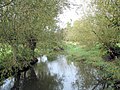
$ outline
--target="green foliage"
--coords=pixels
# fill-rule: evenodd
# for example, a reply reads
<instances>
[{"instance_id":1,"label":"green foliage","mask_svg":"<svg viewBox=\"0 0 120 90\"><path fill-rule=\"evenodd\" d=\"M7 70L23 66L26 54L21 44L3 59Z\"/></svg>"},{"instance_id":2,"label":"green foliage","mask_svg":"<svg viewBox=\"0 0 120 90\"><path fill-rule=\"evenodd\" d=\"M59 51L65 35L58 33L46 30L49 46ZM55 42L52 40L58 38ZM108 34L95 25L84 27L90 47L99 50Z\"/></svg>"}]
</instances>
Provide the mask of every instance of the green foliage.
<instances>
[{"instance_id":1,"label":"green foliage","mask_svg":"<svg viewBox=\"0 0 120 90\"><path fill-rule=\"evenodd\" d=\"M11 59L12 57L11 57L12 56L12 51L10 45L7 45L5 44L3 45L2 44L0 45L0 69L1 69L7 65L7 68L11 64ZM7 64L8 64L8 65Z\"/></svg>"},{"instance_id":2,"label":"green foliage","mask_svg":"<svg viewBox=\"0 0 120 90\"><path fill-rule=\"evenodd\" d=\"M120 1L118 0L110 1L112 0L95 0L91 1L91 7L90 7L92 12L87 13L86 17L83 17L82 19L75 21L73 26L69 26L71 25L69 23L65 30L65 34L64 36L66 41L69 41L78 42L82 45L93 46L97 44L95 43L99 43L104 46L102 47L105 48L108 50L109 47L115 47L120 41L120 29L119 31L120 26L119 10L120 10L119 7Z\"/></svg>"},{"instance_id":3,"label":"green foliage","mask_svg":"<svg viewBox=\"0 0 120 90\"><path fill-rule=\"evenodd\" d=\"M120 24L119 20L120 22L119 18L120 20L119 15L119 9L120 11L119 7L120 1L118 0L110 1L112 0L98 0L96 1L97 0L93 1L96 6L95 14L92 19L91 23L93 23L93 30L96 34L99 39L99 42L106 46L115 46L116 44L116 43L120 42L119 39L120 41L120 32L119 27L120 29L119 24Z\"/></svg>"},{"instance_id":4,"label":"green foliage","mask_svg":"<svg viewBox=\"0 0 120 90\"><path fill-rule=\"evenodd\" d=\"M101 58L102 55L106 55L106 54L110 56L113 52L118 53L116 52L120 50L115 51L110 49L112 46L112 48L119 47L120 39L120 17L119 13L120 9L119 7L120 3L120 0L91 0L92 4L91 5L92 9L91 7L92 14L91 12L87 13L87 17L85 17L79 20L75 21L73 26L68 25L65 30L65 36L64 34L65 40L66 42L70 42L74 43L78 41L79 45L75 45L67 44L66 47L67 47L66 50L67 51L69 60L73 60L84 63L90 64L94 66L100 70L101 71L100 74L101 74L103 79L109 83L112 83L112 85L114 81L113 81L114 79L119 80L120 78L120 58L118 58L115 60L111 62L107 62ZM84 47L81 46L85 45L84 46ZM115 59L115 56L114 57Z\"/></svg>"},{"instance_id":5,"label":"green foliage","mask_svg":"<svg viewBox=\"0 0 120 90\"><path fill-rule=\"evenodd\" d=\"M66 48L66 50L68 57L69 60L73 60L79 62L83 62L87 64L90 64L99 69L100 73L102 76L102 77L106 78L110 77L109 78L119 79L120 77L120 71L119 64L120 66L120 61L119 59L112 62L108 62L104 61L101 57L101 52L98 47L96 47L89 49L89 50L78 45L73 45L69 44L69 46L67 43Z\"/></svg>"},{"instance_id":6,"label":"green foliage","mask_svg":"<svg viewBox=\"0 0 120 90\"><path fill-rule=\"evenodd\" d=\"M57 23L56 17L57 17L60 12L61 14L62 9L67 6L67 0L0 0L0 61L4 66L6 71L9 70L5 67L9 67L10 70L11 68L11 67L16 65L21 67L30 62L30 60L31 60L38 56L38 52L40 52L39 55L42 54L47 54L51 52L55 46L57 47L62 45L62 32L56 23Z\"/></svg>"},{"instance_id":7,"label":"green foliage","mask_svg":"<svg viewBox=\"0 0 120 90\"><path fill-rule=\"evenodd\" d=\"M87 17L85 17L81 19L74 22L73 26L67 26L66 30L65 31L65 35L64 36L66 41L70 41L77 42L81 45L94 46L95 43L96 45L97 39L95 35L92 31L93 30L92 25L90 22L90 18L89 20L90 17L85 18Z\"/></svg>"}]
</instances>

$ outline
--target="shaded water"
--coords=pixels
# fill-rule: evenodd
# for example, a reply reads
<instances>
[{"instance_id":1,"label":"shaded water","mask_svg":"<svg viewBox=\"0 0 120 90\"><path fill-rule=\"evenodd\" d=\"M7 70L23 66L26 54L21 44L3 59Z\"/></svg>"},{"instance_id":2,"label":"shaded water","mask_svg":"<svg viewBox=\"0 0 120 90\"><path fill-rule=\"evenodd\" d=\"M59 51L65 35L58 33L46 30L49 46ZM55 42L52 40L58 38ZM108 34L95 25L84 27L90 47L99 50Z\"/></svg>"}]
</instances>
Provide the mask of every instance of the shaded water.
<instances>
[{"instance_id":1,"label":"shaded water","mask_svg":"<svg viewBox=\"0 0 120 90\"><path fill-rule=\"evenodd\" d=\"M56 60L49 62L51 61L48 61L46 56L44 56L40 58L38 58L39 60L36 66L30 69L24 76L22 75L20 79L12 78L7 79L3 82L6 84L3 84L0 88L0 90L92 90L96 83L96 81L94 77L98 78L97 72L96 69L92 68L91 66L87 66L87 65L78 63L70 62L68 63L65 56L63 55L61 55L57 57ZM99 86L94 90L101 90Z\"/></svg>"}]
</instances>

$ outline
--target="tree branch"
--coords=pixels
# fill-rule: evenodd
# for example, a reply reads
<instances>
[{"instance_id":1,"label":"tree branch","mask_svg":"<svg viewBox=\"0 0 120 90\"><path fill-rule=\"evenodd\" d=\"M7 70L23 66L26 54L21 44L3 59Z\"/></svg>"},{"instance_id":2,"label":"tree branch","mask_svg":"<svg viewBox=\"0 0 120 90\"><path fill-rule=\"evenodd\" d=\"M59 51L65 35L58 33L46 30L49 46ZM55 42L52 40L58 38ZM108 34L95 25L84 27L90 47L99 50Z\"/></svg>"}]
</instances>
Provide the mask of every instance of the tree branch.
<instances>
[{"instance_id":1,"label":"tree branch","mask_svg":"<svg viewBox=\"0 0 120 90\"><path fill-rule=\"evenodd\" d=\"M1 6L0 7L1 8L5 7L11 4L14 0L9 1L11 2L5 4Z\"/></svg>"}]
</instances>

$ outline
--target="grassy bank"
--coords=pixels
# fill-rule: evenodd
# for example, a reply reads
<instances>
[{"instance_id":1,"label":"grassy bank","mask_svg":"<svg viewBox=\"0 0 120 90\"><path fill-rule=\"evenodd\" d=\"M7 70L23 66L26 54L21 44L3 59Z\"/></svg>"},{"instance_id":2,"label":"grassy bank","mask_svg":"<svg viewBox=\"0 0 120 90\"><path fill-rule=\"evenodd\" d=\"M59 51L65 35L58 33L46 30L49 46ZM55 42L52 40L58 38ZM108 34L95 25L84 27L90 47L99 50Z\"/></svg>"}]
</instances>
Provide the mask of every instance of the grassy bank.
<instances>
[{"instance_id":1,"label":"grassy bank","mask_svg":"<svg viewBox=\"0 0 120 90\"><path fill-rule=\"evenodd\" d=\"M66 50L69 60L73 60L79 62L83 62L87 64L90 64L97 68L101 70L103 72L101 72L104 77L108 77L112 78L111 77L116 79L120 79L120 60L115 60L111 62L106 61L101 58L101 52L98 47L94 47L90 49L86 49L85 47L82 47L78 45L67 44L66 46Z\"/></svg>"}]
</instances>

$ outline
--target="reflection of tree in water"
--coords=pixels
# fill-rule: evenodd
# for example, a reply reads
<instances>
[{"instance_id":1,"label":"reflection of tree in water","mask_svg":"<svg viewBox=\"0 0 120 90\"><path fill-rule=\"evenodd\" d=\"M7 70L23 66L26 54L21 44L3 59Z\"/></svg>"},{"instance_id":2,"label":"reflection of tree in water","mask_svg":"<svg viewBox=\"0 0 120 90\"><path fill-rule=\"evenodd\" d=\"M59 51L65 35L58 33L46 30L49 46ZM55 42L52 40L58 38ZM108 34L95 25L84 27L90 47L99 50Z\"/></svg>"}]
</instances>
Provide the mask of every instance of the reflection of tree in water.
<instances>
[{"instance_id":1,"label":"reflection of tree in water","mask_svg":"<svg viewBox=\"0 0 120 90\"><path fill-rule=\"evenodd\" d=\"M77 75L78 77L76 78L78 78L74 84L72 85L76 88L77 86L78 90L90 90L96 82L94 77L97 77L97 73L95 69L90 66L88 66L84 64L80 64L79 66L78 64L79 68Z\"/></svg>"},{"instance_id":2,"label":"reflection of tree in water","mask_svg":"<svg viewBox=\"0 0 120 90\"><path fill-rule=\"evenodd\" d=\"M26 77L19 79L15 81L14 88L11 89L14 90L61 90L62 89L62 85L61 80L58 80L56 74L55 76L51 76L50 73L46 73L42 71L37 73L36 75L34 68L31 68L27 74ZM15 86L16 85L18 86ZM20 88L17 88L18 87Z\"/></svg>"}]
</instances>

